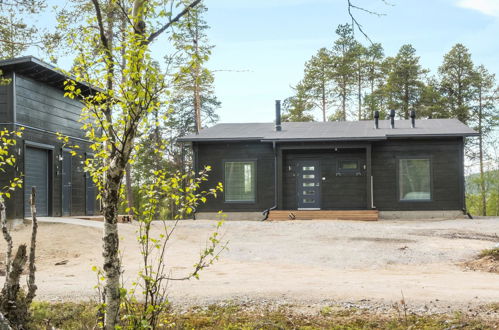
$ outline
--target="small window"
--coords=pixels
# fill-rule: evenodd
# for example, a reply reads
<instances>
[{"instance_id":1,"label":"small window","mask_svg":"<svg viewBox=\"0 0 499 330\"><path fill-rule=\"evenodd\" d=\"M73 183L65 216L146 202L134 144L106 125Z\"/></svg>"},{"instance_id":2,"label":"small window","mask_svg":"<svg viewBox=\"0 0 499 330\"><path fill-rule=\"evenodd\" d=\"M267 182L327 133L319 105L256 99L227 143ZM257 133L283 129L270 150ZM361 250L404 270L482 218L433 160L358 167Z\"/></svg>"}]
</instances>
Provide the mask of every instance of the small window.
<instances>
[{"instance_id":1,"label":"small window","mask_svg":"<svg viewBox=\"0 0 499 330\"><path fill-rule=\"evenodd\" d=\"M313 182L304 182L303 185L303 187L315 187L315 183Z\"/></svg>"},{"instance_id":2,"label":"small window","mask_svg":"<svg viewBox=\"0 0 499 330\"><path fill-rule=\"evenodd\" d=\"M315 177L315 175L313 174L304 174L303 177L303 179L314 179Z\"/></svg>"},{"instance_id":3,"label":"small window","mask_svg":"<svg viewBox=\"0 0 499 330\"><path fill-rule=\"evenodd\" d=\"M401 201L420 200L431 200L431 182L430 159L399 159L399 197Z\"/></svg>"},{"instance_id":4,"label":"small window","mask_svg":"<svg viewBox=\"0 0 499 330\"><path fill-rule=\"evenodd\" d=\"M338 167L339 171L358 171L359 167L359 162L355 160L339 160L339 162Z\"/></svg>"},{"instance_id":5,"label":"small window","mask_svg":"<svg viewBox=\"0 0 499 330\"><path fill-rule=\"evenodd\" d=\"M304 166L303 169L303 171L314 171L315 169L315 167L313 166Z\"/></svg>"},{"instance_id":6,"label":"small window","mask_svg":"<svg viewBox=\"0 0 499 330\"><path fill-rule=\"evenodd\" d=\"M246 161L244 162L225 162L225 183L224 187L225 191L225 201L230 202L254 202L256 195L255 182L256 176L255 161Z\"/></svg>"}]
</instances>

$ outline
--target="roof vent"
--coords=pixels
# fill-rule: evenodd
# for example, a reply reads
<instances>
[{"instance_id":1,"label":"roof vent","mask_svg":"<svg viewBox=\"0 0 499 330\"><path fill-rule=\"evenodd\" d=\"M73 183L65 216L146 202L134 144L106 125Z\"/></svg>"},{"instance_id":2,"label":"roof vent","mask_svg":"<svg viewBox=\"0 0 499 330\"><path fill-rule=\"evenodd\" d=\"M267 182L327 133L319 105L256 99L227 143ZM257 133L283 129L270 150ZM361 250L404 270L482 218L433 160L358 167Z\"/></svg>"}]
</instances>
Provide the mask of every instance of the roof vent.
<instances>
[{"instance_id":1,"label":"roof vent","mask_svg":"<svg viewBox=\"0 0 499 330\"><path fill-rule=\"evenodd\" d=\"M281 131L281 102L280 100L276 100L276 104L275 106L276 114L275 112L276 117L275 120L275 130L277 131Z\"/></svg>"},{"instance_id":2,"label":"roof vent","mask_svg":"<svg viewBox=\"0 0 499 330\"><path fill-rule=\"evenodd\" d=\"M415 121L416 115L414 110L413 109L410 113L411 123L411 127L414 128L415 128Z\"/></svg>"},{"instance_id":3,"label":"roof vent","mask_svg":"<svg viewBox=\"0 0 499 330\"><path fill-rule=\"evenodd\" d=\"M395 127L395 122L394 117L395 119L395 110L390 110L390 126L393 130Z\"/></svg>"},{"instance_id":4,"label":"roof vent","mask_svg":"<svg viewBox=\"0 0 499 330\"><path fill-rule=\"evenodd\" d=\"M379 127L379 111L375 111L374 115L374 119L375 129L378 129Z\"/></svg>"}]
</instances>

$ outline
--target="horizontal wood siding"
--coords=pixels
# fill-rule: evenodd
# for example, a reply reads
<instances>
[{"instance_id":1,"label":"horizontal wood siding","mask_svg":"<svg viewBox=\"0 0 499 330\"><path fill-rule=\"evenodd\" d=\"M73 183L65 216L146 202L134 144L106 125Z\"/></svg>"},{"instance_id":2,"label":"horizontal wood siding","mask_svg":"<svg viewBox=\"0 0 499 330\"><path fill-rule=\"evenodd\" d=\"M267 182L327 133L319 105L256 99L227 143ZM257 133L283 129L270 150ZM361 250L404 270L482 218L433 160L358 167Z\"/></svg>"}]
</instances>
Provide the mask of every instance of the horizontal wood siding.
<instances>
[{"instance_id":1,"label":"horizontal wood siding","mask_svg":"<svg viewBox=\"0 0 499 330\"><path fill-rule=\"evenodd\" d=\"M12 101L11 103L12 95L12 84L7 84L9 85L0 85L0 123L9 123L13 121L12 114ZM4 76L5 78L9 78L9 76Z\"/></svg>"},{"instance_id":2,"label":"horizontal wood siding","mask_svg":"<svg viewBox=\"0 0 499 330\"><path fill-rule=\"evenodd\" d=\"M17 166L15 171L11 170L6 176L2 175L3 178L8 177L21 176L24 171L24 147L26 141L52 146L54 147L49 154L51 166L50 170L50 189L49 194L50 204L49 211L51 216L62 216L62 181L61 168L62 164L59 160L63 146L57 138L55 134L41 132L37 130L26 128L23 132L23 136L18 141L15 152L20 152L17 158ZM84 152L88 150L88 144L80 141L71 141L81 147L81 154L73 157L72 180L72 196L73 206L72 215L85 215L85 185L83 172L80 172L82 166L80 162L84 159ZM9 219L24 217L23 202L23 189L16 190L8 202L7 215ZM0 185L4 186L5 179L0 181ZM79 155L83 155L81 159Z\"/></svg>"},{"instance_id":3,"label":"horizontal wood siding","mask_svg":"<svg viewBox=\"0 0 499 330\"><path fill-rule=\"evenodd\" d=\"M373 189L374 193L374 205L379 210L395 211L400 210L459 210L463 208L463 194L460 182L462 178L462 161L460 157L460 153L463 146L461 137L443 139L413 140L391 140L373 143L372 156ZM432 181L432 200L415 202L399 201L397 174L397 163L400 157L429 157L431 161Z\"/></svg>"},{"instance_id":4,"label":"horizontal wood siding","mask_svg":"<svg viewBox=\"0 0 499 330\"><path fill-rule=\"evenodd\" d=\"M80 102L64 97L64 92L55 88L37 82L31 79L18 75L16 77L16 110L17 122L28 126L46 130L53 132L58 132L69 136L81 138L84 136L84 132L79 128L82 126L78 121L82 106Z\"/></svg>"},{"instance_id":5,"label":"horizontal wood siding","mask_svg":"<svg viewBox=\"0 0 499 330\"><path fill-rule=\"evenodd\" d=\"M292 210L298 208L297 201L296 165L297 161L304 159L319 160L321 172L321 209L325 210L344 209L365 209L367 203L366 180L365 171L362 166L366 163L365 150L359 149L347 149L335 151L331 149L325 149L323 150L314 150L306 151L288 150L284 152L283 173L283 208ZM347 175L337 176L338 162L341 160L355 160L359 162L361 176L351 175Z\"/></svg>"},{"instance_id":6,"label":"horizontal wood siding","mask_svg":"<svg viewBox=\"0 0 499 330\"><path fill-rule=\"evenodd\" d=\"M224 197L223 193L219 194L216 199L210 197L207 203L199 206L198 211L204 211L213 212L221 210L228 212L235 212L239 211L250 212L264 211L274 205L274 155L271 143L266 143L250 142L246 143L199 143L199 147L197 155L198 165L198 170L200 170L205 166L211 166L213 170L209 172L209 180L203 185L203 189L214 188L218 182L223 182L224 178L223 167L224 161L232 161L255 160L257 165L256 170L256 175L257 179L256 186L257 191L256 196L256 202L252 203L238 203L234 202L226 203Z\"/></svg>"},{"instance_id":7,"label":"horizontal wood siding","mask_svg":"<svg viewBox=\"0 0 499 330\"><path fill-rule=\"evenodd\" d=\"M71 181L72 185L71 190L72 190L71 209L71 215L85 215L86 213L85 204L86 206L86 191L85 172L83 171L83 167L84 155L80 154L72 157L72 162L71 166L72 170Z\"/></svg>"}]
</instances>

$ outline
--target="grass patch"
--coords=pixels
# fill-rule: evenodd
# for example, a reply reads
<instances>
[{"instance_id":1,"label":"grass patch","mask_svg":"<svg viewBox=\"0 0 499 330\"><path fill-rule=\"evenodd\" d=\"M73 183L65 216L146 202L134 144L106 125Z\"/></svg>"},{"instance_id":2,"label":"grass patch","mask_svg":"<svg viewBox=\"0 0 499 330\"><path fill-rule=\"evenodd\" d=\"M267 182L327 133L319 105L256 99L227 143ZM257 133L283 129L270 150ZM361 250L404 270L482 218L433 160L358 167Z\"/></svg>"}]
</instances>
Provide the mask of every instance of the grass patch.
<instances>
[{"instance_id":1,"label":"grass patch","mask_svg":"<svg viewBox=\"0 0 499 330\"><path fill-rule=\"evenodd\" d=\"M479 257L480 258L488 257L492 257L494 260L499 261L499 247L495 247L497 248L487 249L485 249L480 252Z\"/></svg>"},{"instance_id":2,"label":"grass patch","mask_svg":"<svg viewBox=\"0 0 499 330\"><path fill-rule=\"evenodd\" d=\"M313 314L300 314L288 307L271 308L257 307L248 308L237 305L213 305L202 308L193 308L185 312L170 312L166 314L164 319L168 321L162 329L301 329L305 330L312 329L433 329L457 328L462 329L488 329L498 325L494 321L468 316L461 313L457 313L446 315L407 315L407 317L396 312L390 313L377 313L354 308L348 309L337 307L326 307ZM29 329L96 329L96 316L97 308L95 303L58 303L37 302L32 307L33 318Z\"/></svg>"}]
</instances>

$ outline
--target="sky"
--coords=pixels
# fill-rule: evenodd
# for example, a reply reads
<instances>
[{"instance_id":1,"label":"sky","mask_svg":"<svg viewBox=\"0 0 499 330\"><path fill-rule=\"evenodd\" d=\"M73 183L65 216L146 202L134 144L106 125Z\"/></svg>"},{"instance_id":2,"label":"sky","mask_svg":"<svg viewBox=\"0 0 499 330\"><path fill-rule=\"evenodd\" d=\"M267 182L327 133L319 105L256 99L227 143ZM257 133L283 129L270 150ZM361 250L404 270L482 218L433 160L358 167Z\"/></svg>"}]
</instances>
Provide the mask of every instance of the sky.
<instances>
[{"instance_id":1,"label":"sky","mask_svg":"<svg viewBox=\"0 0 499 330\"><path fill-rule=\"evenodd\" d=\"M221 122L273 122L275 113L274 106L276 99L283 100L293 94L291 86L296 85L303 76L304 65L321 47L330 47L335 39L335 30L338 25L350 22L347 9L347 0L205 0L208 8L206 19L211 28L208 32L209 41L215 46L207 66L215 72L215 92L222 105L218 112ZM402 45L409 43L415 47L420 58L422 66L435 75L443 57L456 43L462 43L470 49L475 64L483 64L499 77L499 41L499 0L352 0L353 4L383 14L379 16L354 11L355 16L373 42L382 43L386 56L394 56ZM165 45L163 40L158 40L152 48L159 52L157 58L161 58ZM48 15L41 23L49 27L56 22ZM64 0L48 0L50 5L64 6ZM58 63L67 70L73 61L68 59ZM368 41L357 31L357 39L367 45Z\"/></svg>"},{"instance_id":2,"label":"sky","mask_svg":"<svg viewBox=\"0 0 499 330\"><path fill-rule=\"evenodd\" d=\"M222 103L219 113L221 122L270 122L274 120L274 102L278 99L284 99L292 95L291 86L296 84L303 76L304 63L322 47L330 47L335 39L335 30L337 25L349 22L346 0L207 0L208 12L206 18L211 28L208 33L211 42L215 47L207 67L215 71L216 95ZM408 43L413 45L421 59L421 64L435 75L445 53L456 43L462 43L470 49L475 64L484 64L491 72L499 74L499 43L497 39L499 32L499 0L385 0L353 0L353 4L384 14L379 16L355 12L356 17L372 41L382 43L386 56L394 56L402 45ZM369 42L357 32L356 37L365 44Z\"/></svg>"}]
</instances>

